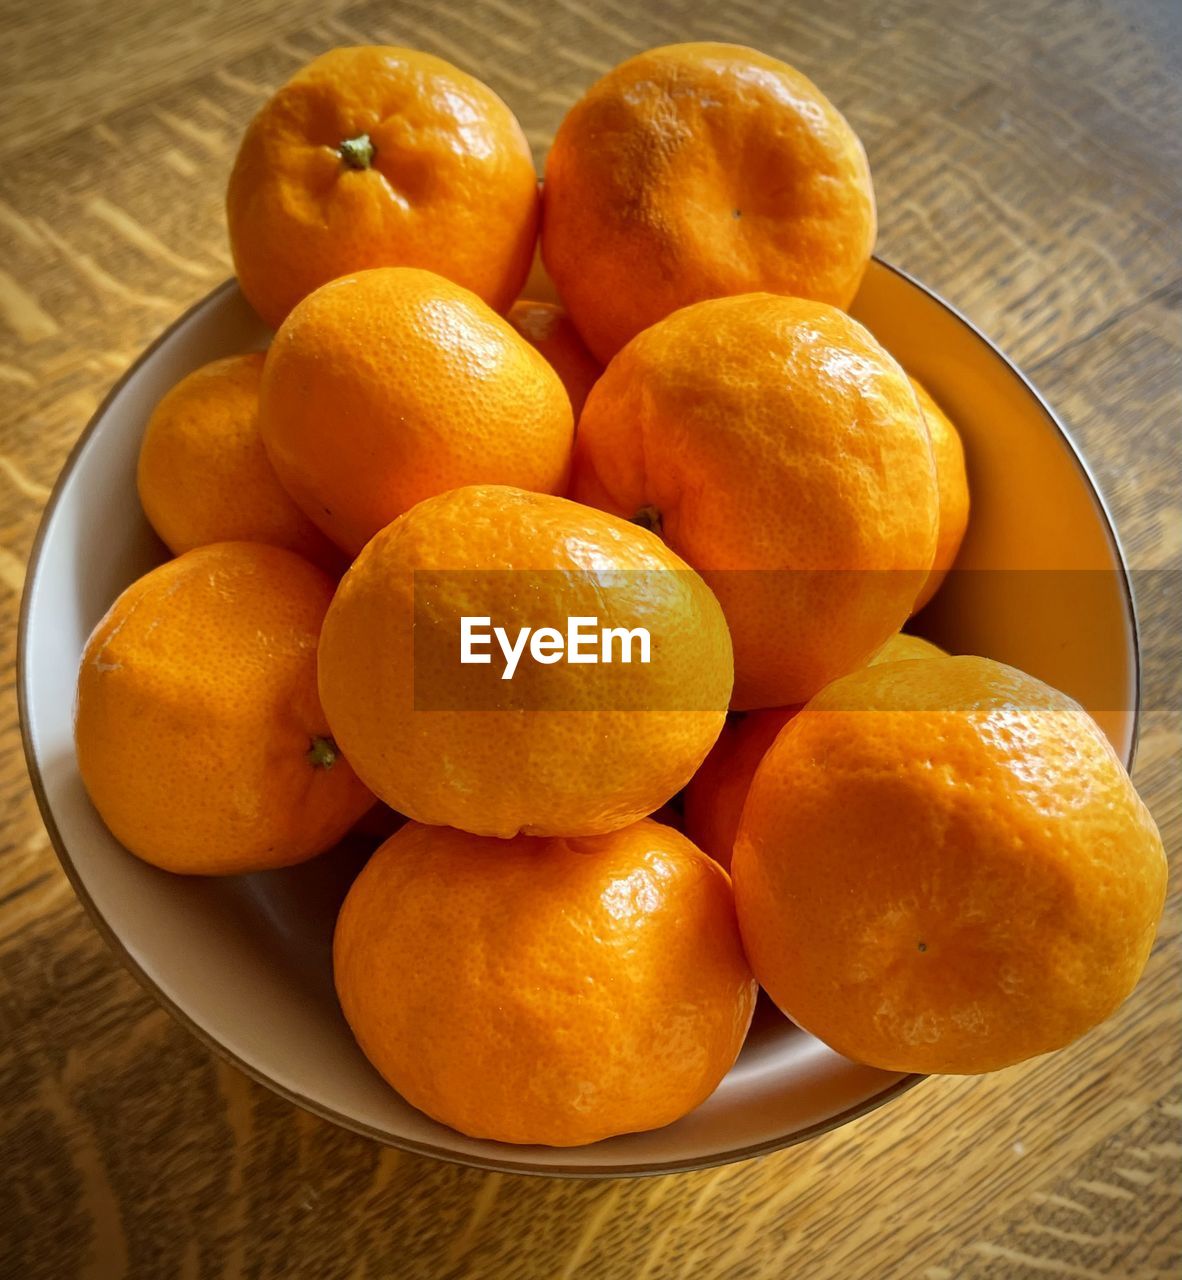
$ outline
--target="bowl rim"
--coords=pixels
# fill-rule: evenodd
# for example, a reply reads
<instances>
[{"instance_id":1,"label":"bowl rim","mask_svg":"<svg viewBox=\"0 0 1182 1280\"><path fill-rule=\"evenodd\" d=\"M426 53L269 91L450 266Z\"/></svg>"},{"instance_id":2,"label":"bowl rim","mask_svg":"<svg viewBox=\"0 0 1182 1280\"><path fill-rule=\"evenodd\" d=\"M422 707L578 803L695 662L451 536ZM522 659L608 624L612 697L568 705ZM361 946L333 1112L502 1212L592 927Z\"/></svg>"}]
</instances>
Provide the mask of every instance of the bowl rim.
<instances>
[{"instance_id":1,"label":"bowl rim","mask_svg":"<svg viewBox=\"0 0 1182 1280\"><path fill-rule=\"evenodd\" d=\"M147 345L106 393L69 451L43 509L30 552L18 618L16 673L18 712L23 752L38 809L59 863L100 936L141 985L181 1025L215 1055L298 1108L384 1146L488 1172L588 1180L652 1176L705 1170L784 1150L834 1130L881 1107L928 1078L923 1074L909 1073L861 1103L790 1134L696 1158L593 1166L546 1164L475 1155L389 1134L278 1083L211 1035L164 993L144 967L135 959L97 907L79 873L58 828L46 792L29 725L29 696L26 641L45 539L67 483L79 461L82 451L122 389L173 333L237 288L237 279L231 276L183 311ZM1141 638L1132 577L1115 522L1097 481L1071 434L1024 372L964 314L911 274L875 254L873 262L930 298L991 352L1023 385L1051 427L1060 435L1092 495L1119 568L1132 644L1134 698L1131 740L1126 765L1131 772L1136 758L1142 710Z\"/></svg>"}]
</instances>

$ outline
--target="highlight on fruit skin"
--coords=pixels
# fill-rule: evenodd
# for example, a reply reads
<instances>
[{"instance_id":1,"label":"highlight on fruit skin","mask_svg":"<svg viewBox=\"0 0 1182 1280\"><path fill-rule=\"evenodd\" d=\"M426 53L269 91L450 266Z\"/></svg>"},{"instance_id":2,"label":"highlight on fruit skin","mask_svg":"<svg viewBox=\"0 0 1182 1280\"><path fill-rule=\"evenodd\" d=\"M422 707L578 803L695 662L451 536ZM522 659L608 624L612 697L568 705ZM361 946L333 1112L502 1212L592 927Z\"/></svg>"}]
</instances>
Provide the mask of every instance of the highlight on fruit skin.
<instances>
[{"instance_id":1,"label":"highlight on fruit skin","mask_svg":"<svg viewBox=\"0 0 1182 1280\"><path fill-rule=\"evenodd\" d=\"M536 243L539 208L537 181L529 145L513 112L488 86L442 59L423 52L387 45L330 49L301 69L264 104L245 131L229 181L226 204L230 246L242 293L269 326L276 328L301 298L339 276L374 267L405 266L432 270L477 294L497 312L508 308L524 284Z\"/></svg>"},{"instance_id":2,"label":"highlight on fruit skin","mask_svg":"<svg viewBox=\"0 0 1182 1280\"><path fill-rule=\"evenodd\" d=\"M604 364L639 332L685 305L715 297L761 292L784 293L848 308L867 266L877 233L874 194L864 148L848 122L816 86L792 66L750 48L729 43L679 43L649 50L624 61L590 87L562 121L546 159L541 243L544 262L589 350Z\"/></svg>"},{"instance_id":3,"label":"highlight on fruit skin","mask_svg":"<svg viewBox=\"0 0 1182 1280\"><path fill-rule=\"evenodd\" d=\"M753 1012L757 988L741 946L728 875L673 828L644 820L609 834L579 839L491 839L410 822L377 851L354 883L340 912L334 939L334 978L344 1014L369 1061L408 1103L471 1137L514 1143L572 1146L670 1124L711 1095L739 1054Z\"/></svg>"},{"instance_id":4,"label":"highlight on fruit skin","mask_svg":"<svg viewBox=\"0 0 1182 1280\"><path fill-rule=\"evenodd\" d=\"M137 857L167 871L190 874L233 874L293 865L331 848L375 802L334 744L316 692L316 643L334 587L328 575L288 550L262 544L238 542L201 546L150 571L121 594L88 639L79 670L75 723L77 762L86 791L112 834Z\"/></svg>"},{"instance_id":5,"label":"highlight on fruit skin","mask_svg":"<svg viewBox=\"0 0 1182 1280\"><path fill-rule=\"evenodd\" d=\"M1167 868L1160 834L1111 746L1093 720L1070 698L1026 674L982 657L949 657L875 665L834 682L812 700L777 739L756 771L740 823L732 869L744 946L762 986L786 1015L846 1057L886 1070L961 1074L995 1070L1069 1044L1112 1013L1132 991L1147 961L1164 902Z\"/></svg>"},{"instance_id":6,"label":"highlight on fruit skin","mask_svg":"<svg viewBox=\"0 0 1182 1280\"><path fill-rule=\"evenodd\" d=\"M320 694L334 737L366 784L392 808L418 821L494 836L534 835L577 836L608 832L655 811L686 784L722 728L732 684L731 644L721 609L705 582L654 535L620 519L563 499L500 486L469 486L423 501L370 541L342 580L322 628L318 665ZM649 631L652 661L591 665L522 663L508 680L497 665L462 665L458 648L463 617L482 618L515 640L524 626L555 626L580 615L605 628Z\"/></svg>"},{"instance_id":7,"label":"highlight on fruit skin","mask_svg":"<svg viewBox=\"0 0 1182 1280\"><path fill-rule=\"evenodd\" d=\"M808 300L761 293L703 301L680 309L639 334L613 359L588 396L576 436L570 494L577 500L659 529L668 546L705 577L725 611L735 653L734 709L744 710L802 703L830 681L862 665L904 624L932 564L938 528L938 492L928 430L904 370L863 326L835 307Z\"/></svg>"}]
</instances>

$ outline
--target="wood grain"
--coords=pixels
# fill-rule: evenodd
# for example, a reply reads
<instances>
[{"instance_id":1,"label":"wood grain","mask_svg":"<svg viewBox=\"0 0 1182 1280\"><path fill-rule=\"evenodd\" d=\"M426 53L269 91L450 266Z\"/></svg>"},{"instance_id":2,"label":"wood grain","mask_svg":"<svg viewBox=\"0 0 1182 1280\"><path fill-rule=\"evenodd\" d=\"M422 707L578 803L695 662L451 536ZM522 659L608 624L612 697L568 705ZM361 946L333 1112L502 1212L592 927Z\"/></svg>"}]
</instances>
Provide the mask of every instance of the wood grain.
<instances>
[{"instance_id":1,"label":"wood grain","mask_svg":"<svg viewBox=\"0 0 1182 1280\"><path fill-rule=\"evenodd\" d=\"M483 1174L381 1149L301 1113L216 1060L165 1015L108 954L60 873L32 802L18 741L12 667L23 566L42 507L67 450L110 383L164 324L229 272L220 202L238 131L266 93L312 54L337 44L382 41L427 47L489 81L518 112L539 160L563 112L593 77L636 49L686 38L751 42L802 67L835 98L867 141L881 204L880 251L948 296L1031 372L1079 440L1108 497L1135 569L1146 659L1144 724L1136 777L1177 858L1182 817L1177 777L1182 738L1179 473L1182 113L1177 5L1109 0L855 0L839 7L765 0L667 0L638 9L619 0L430 0L87 5L81 0L8 1L0 19L0 569L3 659L0 741L0 1275L18 1277L295 1276L741 1278L1165 1277L1178 1274L1182 1085L1177 1081L1179 893L1173 892L1158 945L1137 996L1106 1026L1069 1051L986 1078L932 1080L884 1110L810 1144L763 1160L695 1175L594 1185Z\"/></svg>"}]
</instances>

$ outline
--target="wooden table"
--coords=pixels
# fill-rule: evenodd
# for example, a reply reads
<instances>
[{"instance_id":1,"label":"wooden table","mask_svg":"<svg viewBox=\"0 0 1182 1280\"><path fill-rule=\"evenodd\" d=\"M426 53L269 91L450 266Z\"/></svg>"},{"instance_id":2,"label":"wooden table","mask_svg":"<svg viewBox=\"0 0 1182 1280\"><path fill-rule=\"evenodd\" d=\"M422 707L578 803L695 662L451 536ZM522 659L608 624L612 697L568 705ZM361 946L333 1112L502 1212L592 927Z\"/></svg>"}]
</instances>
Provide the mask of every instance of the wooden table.
<instances>
[{"instance_id":1,"label":"wooden table","mask_svg":"<svg viewBox=\"0 0 1182 1280\"><path fill-rule=\"evenodd\" d=\"M798 1149L698 1175L590 1184L483 1174L388 1151L305 1115L222 1064L155 1005L101 943L60 872L32 801L19 745L11 664L25 557L57 470L106 388L159 329L229 273L221 197L240 128L269 90L314 54L336 44L382 42L426 47L487 79L519 113L539 161L563 112L593 78L636 49L689 38L749 42L800 65L839 102L867 142L881 202L880 251L948 296L1019 360L1070 424L1112 505L1137 577L1147 671L1137 780L1177 854L1182 625L1168 593L1180 585L1179 386L1179 7L1100 0L863 0L834 6L765 0L664 0L638 14L620 0L359 0L244 0L185 5L7 0L0 66L0 580L5 668L0 743L0 1236L0 1273L17 1277L138 1276L689 1277L1122 1277L1175 1276L1180 1263L1178 1158L1182 1155L1176 891L1145 979L1128 1007L1075 1049L986 1078L932 1080L878 1113Z\"/></svg>"}]
</instances>

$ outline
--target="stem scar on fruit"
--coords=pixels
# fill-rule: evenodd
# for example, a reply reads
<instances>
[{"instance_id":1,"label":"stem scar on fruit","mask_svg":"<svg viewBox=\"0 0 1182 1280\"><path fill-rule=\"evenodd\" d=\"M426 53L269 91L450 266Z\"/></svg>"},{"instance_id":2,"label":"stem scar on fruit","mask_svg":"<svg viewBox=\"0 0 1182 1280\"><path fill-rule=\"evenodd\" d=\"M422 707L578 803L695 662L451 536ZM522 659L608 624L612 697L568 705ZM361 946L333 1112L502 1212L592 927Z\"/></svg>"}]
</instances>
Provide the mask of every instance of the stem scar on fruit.
<instances>
[{"instance_id":1,"label":"stem scar on fruit","mask_svg":"<svg viewBox=\"0 0 1182 1280\"><path fill-rule=\"evenodd\" d=\"M918 949L920 953L926 952L927 948L927 944L923 941L918 941Z\"/></svg>"},{"instance_id":2,"label":"stem scar on fruit","mask_svg":"<svg viewBox=\"0 0 1182 1280\"><path fill-rule=\"evenodd\" d=\"M344 140L339 144L338 153L347 166L356 170L370 169L376 153L372 141L367 133L363 133L355 137Z\"/></svg>"},{"instance_id":3,"label":"stem scar on fruit","mask_svg":"<svg viewBox=\"0 0 1182 1280\"><path fill-rule=\"evenodd\" d=\"M327 770L331 769L338 759L339 751L333 739L325 736L314 736L311 740L311 745L305 757L311 765Z\"/></svg>"}]
</instances>

